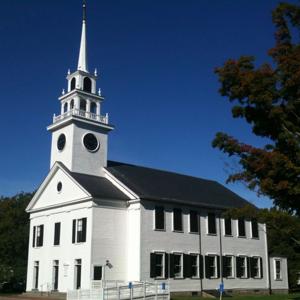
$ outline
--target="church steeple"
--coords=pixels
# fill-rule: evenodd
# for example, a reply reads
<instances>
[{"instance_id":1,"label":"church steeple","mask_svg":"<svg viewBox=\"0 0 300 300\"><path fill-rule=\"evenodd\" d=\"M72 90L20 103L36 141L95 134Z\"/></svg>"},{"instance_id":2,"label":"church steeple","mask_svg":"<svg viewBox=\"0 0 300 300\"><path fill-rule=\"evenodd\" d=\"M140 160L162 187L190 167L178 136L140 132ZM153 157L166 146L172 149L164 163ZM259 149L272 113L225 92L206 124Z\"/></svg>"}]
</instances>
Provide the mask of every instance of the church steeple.
<instances>
[{"instance_id":1,"label":"church steeple","mask_svg":"<svg viewBox=\"0 0 300 300\"><path fill-rule=\"evenodd\" d=\"M72 72L69 70L67 75L68 85L67 90L64 89L62 94L59 98L61 109L60 115L53 117L53 123L48 128L52 133L51 166L57 161L62 162L70 171L80 173L99 176L103 175L103 169L107 164L108 133L115 128L109 123L108 114L101 115L101 106L104 98L101 94L101 89L97 94L97 82L98 78L97 71L93 74L89 73L87 61L86 24L86 1L84 0L82 8L83 12L81 41L77 71Z\"/></svg>"},{"instance_id":2,"label":"church steeple","mask_svg":"<svg viewBox=\"0 0 300 300\"><path fill-rule=\"evenodd\" d=\"M80 47L78 63L78 67L77 69L88 73L87 51L87 47L86 30L86 2L87 1L83 0L83 7L82 5L83 11L82 30Z\"/></svg>"}]
</instances>

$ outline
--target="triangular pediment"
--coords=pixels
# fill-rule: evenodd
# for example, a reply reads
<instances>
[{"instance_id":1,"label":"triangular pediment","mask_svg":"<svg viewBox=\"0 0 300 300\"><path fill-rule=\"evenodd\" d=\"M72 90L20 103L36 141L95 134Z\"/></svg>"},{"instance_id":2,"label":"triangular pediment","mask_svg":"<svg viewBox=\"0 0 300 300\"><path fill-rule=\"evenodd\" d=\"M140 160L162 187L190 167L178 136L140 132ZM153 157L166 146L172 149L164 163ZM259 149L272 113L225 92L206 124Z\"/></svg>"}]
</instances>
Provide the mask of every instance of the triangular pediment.
<instances>
[{"instance_id":1,"label":"triangular pediment","mask_svg":"<svg viewBox=\"0 0 300 300\"><path fill-rule=\"evenodd\" d=\"M60 206L67 205L81 201L91 199L91 195L75 180L65 166L60 163L55 163L47 176L39 188L31 201L28 206L26 210L28 212L50 208Z\"/></svg>"}]
</instances>

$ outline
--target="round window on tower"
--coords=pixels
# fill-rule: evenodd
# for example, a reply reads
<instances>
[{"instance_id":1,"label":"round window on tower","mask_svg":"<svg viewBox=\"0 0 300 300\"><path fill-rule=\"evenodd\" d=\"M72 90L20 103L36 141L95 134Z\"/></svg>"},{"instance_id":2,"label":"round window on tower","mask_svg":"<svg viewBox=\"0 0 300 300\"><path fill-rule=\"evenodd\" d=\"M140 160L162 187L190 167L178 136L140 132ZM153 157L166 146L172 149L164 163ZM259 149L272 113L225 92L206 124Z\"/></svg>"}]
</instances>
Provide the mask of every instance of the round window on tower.
<instances>
[{"instance_id":1,"label":"round window on tower","mask_svg":"<svg viewBox=\"0 0 300 300\"><path fill-rule=\"evenodd\" d=\"M64 149L66 142L66 136L64 134L60 134L60 136L58 138L57 143L57 147L59 151L62 151Z\"/></svg>"},{"instance_id":2,"label":"round window on tower","mask_svg":"<svg viewBox=\"0 0 300 300\"><path fill-rule=\"evenodd\" d=\"M85 147L88 151L93 152L97 151L99 148L100 144L95 135L90 133L89 133L85 135L83 139L83 143Z\"/></svg>"}]
</instances>

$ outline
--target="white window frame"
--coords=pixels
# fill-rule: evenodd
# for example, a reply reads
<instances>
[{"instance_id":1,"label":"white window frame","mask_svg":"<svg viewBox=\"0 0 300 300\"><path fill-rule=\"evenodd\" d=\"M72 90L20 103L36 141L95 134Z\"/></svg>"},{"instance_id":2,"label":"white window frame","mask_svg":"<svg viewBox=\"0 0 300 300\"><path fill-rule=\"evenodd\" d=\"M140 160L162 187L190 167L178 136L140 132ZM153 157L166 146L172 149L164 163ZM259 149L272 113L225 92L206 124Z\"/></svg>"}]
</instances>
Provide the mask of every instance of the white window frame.
<instances>
[{"instance_id":1,"label":"white window frame","mask_svg":"<svg viewBox=\"0 0 300 300\"><path fill-rule=\"evenodd\" d=\"M233 279L231 278L235 278L235 270L234 266L235 268L234 259L234 255L230 254L226 254L223 256L230 258L231 260L231 275L225 278Z\"/></svg>"},{"instance_id":2,"label":"white window frame","mask_svg":"<svg viewBox=\"0 0 300 300\"><path fill-rule=\"evenodd\" d=\"M175 208L177 207L173 208L172 213L172 231L175 232L183 233L184 231L183 216L183 212L181 208ZM174 228L175 224L174 218L175 218L174 208L175 209L177 209L181 211L181 223L182 227L181 230L178 230Z\"/></svg>"},{"instance_id":3,"label":"white window frame","mask_svg":"<svg viewBox=\"0 0 300 300\"><path fill-rule=\"evenodd\" d=\"M210 279L214 279L218 278L218 268L217 259L218 255L216 254L207 254L207 256L212 257L214 257L214 275L210 277Z\"/></svg>"},{"instance_id":4,"label":"white window frame","mask_svg":"<svg viewBox=\"0 0 300 300\"><path fill-rule=\"evenodd\" d=\"M200 255L197 253L189 253L190 256L196 257L196 276L192 276L191 278L199 278L200 276L200 271L199 273L200 265ZM191 267L193 268L193 264Z\"/></svg>"},{"instance_id":5,"label":"white window frame","mask_svg":"<svg viewBox=\"0 0 300 300\"><path fill-rule=\"evenodd\" d=\"M166 231L166 211L164 206L155 206L153 210L153 230L158 231ZM163 229L157 229L156 226L156 207L161 207L163 208L164 218L164 224Z\"/></svg>"},{"instance_id":6,"label":"white window frame","mask_svg":"<svg viewBox=\"0 0 300 300\"><path fill-rule=\"evenodd\" d=\"M238 255L238 257L242 258L244 263L244 269L243 267L244 271L244 276L239 277L242 279L247 279L248 277L248 259L246 255Z\"/></svg>"},{"instance_id":7,"label":"white window frame","mask_svg":"<svg viewBox=\"0 0 300 300\"><path fill-rule=\"evenodd\" d=\"M278 258L274 258L274 280L277 281L281 281L282 279L282 259ZM279 262L280 263L280 267L279 278L277 276L276 262Z\"/></svg>"},{"instance_id":8,"label":"white window frame","mask_svg":"<svg viewBox=\"0 0 300 300\"><path fill-rule=\"evenodd\" d=\"M199 213L197 210L191 210L189 211L188 220L188 232L192 234L199 234L199 224L201 221ZM196 216L198 225L197 231L196 232L192 231L191 230L191 211L196 212Z\"/></svg>"},{"instance_id":9,"label":"white window frame","mask_svg":"<svg viewBox=\"0 0 300 300\"><path fill-rule=\"evenodd\" d=\"M154 251L153 253L156 255L162 255L162 273L161 275L163 276L155 276L155 279L164 279L165 277L165 259L166 253L162 251ZM155 263L155 273L156 271L156 266L157 266Z\"/></svg>"},{"instance_id":10,"label":"white window frame","mask_svg":"<svg viewBox=\"0 0 300 300\"><path fill-rule=\"evenodd\" d=\"M180 275L178 276L176 276L175 272L175 256L174 258L174 278L177 279L183 279L183 253L181 252L174 252L172 253L174 256L176 255L180 255L180 268L181 266Z\"/></svg>"},{"instance_id":11,"label":"white window frame","mask_svg":"<svg viewBox=\"0 0 300 300\"><path fill-rule=\"evenodd\" d=\"M33 232L35 229L34 245L35 245L34 248L39 248L43 246L38 245L38 241L41 236L41 227L44 225L42 224L38 225L33 226ZM43 242L44 245L44 240ZM44 239L44 237L42 238Z\"/></svg>"},{"instance_id":12,"label":"white window frame","mask_svg":"<svg viewBox=\"0 0 300 300\"><path fill-rule=\"evenodd\" d=\"M258 256L254 256L251 258L257 259L257 265L258 271L258 275L252 278L258 279L261 279L261 262L262 258Z\"/></svg>"}]
</instances>

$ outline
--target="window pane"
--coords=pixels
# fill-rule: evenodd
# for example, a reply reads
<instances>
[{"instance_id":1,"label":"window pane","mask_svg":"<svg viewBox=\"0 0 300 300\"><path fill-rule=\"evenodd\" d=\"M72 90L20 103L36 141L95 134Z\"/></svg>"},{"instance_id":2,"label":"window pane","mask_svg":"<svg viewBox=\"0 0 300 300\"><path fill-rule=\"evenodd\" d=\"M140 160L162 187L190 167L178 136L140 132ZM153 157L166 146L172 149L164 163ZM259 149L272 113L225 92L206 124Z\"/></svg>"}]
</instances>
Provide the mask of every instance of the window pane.
<instances>
[{"instance_id":1,"label":"window pane","mask_svg":"<svg viewBox=\"0 0 300 300\"><path fill-rule=\"evenodd\" d=\"M214 213L208 213L208 233L211 234L216 234L216 218Z\"/></svg>"},{"instance_id":2,"label":"window pane","mask_svg":"<svg viewBox=\"0 0 300 300\"><path fill-rule=\"evenodd\" d=\"M178 231L182 231L182 213L181 209L176 209L176 207L173 211L173 218L174 230Z\"/></svg>"},{"instance_id":3,"label":"window pane","mask_svg":"<svg viewBox=\"0 0 300 300\"><path fill-rule=\"evenodd\" d=\"M238 221L238 229L239 235L240 237L244 237L246 236L245 231L245 220L243 218L239 218Z\"/></svg>"},{"instance_id":4,"label":"window pane","mask_svg":"<svg viewBox=\"0 0 300 300\"><path fill-rule=\"evenodd\" d=\"M232 225L231 218L226 218L225 221L225 235L232 235Z\"/></svg>"},{"instance_id":5,"label":"window pane","mask_svg":"<svg viewBox=\"0 0 300 300\"><path fill-rule=\"evenodd\" d=\"M155 277L164 277L163 271L164 269L164 254L160 253L156 253L155 258Z\"/></svg>"},{"instance_id":6,"label":"window pane","mask_svg":"<svg viewBox=\"0 0 300 300\"><path fill-rule=\"evenodd\" d=\"M258 229L258 225L257 220L253 220L251 221L252 233L252 237L254 238L258 238L259 236Z\"/></svg>"},{"instance_id":7,"label":"window pane","mask_svg":"<svg viewBox=\"0 0 300 300\"><path fill-rule=\"evenodd\" d=\"M196 211L190 211L190 232L197 233L199 232L198 215Z\"/></svg>"},{"instance_id":8,"label":"window pane","mask_svg":"<svg viewBox=\"0 0 300 300\"><path fill-rule=\"evenodd\" d=\"M165 225L164 222L165 224L164 217L164 208L162 207L155 207L155 229L165 230L164 229Z\"/></svg>"},{"instance_id":9,"label":"window pane","mask_svg":"<svg viewBox=\"0 0 300 300\"><path fill-rule=\"evenodd\" d=\"M174 254L174 276L177 277L182 277L182 262L181 264L182 259L182 255L180 254Z\"/></svg>"},{"instance_id":10,"label":"window pane","mask_svg":"<svg viewBox=\"0 0 300 300\"><path fill-rule=\"evenodd\" d=\"M102 280L102 266L94 266L94 280Z\"/></svg>"}]
</instances>

